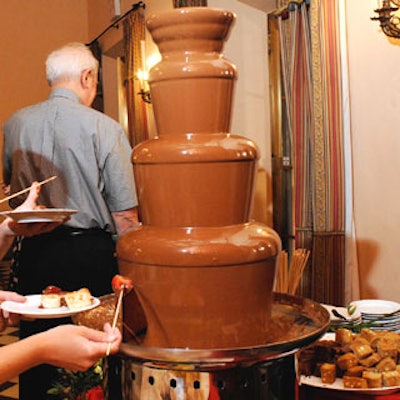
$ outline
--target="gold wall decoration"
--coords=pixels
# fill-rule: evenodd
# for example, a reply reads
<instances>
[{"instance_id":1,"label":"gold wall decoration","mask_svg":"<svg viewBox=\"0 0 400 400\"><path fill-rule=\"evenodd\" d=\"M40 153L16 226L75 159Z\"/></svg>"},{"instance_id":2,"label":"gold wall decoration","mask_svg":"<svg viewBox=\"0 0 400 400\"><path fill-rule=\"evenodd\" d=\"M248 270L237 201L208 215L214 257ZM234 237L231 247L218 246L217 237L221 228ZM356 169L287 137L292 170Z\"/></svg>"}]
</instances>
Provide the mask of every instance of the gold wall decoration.
<instances>
[{"instance_id":1,"label":"gold wall decoration","mask_svg":"<svg viewBox=\"0 0 400 400\"><path fill-rule=\"evenodd\" d=\"M378 14L376 17L372 17L371 20L380 21L380 26L384 34L390 37L396 38L400 38L400 15L399 10L400 4L400 0L381 0L382 2L381 7L373 11Z\"/></svg>"}]
</instances>

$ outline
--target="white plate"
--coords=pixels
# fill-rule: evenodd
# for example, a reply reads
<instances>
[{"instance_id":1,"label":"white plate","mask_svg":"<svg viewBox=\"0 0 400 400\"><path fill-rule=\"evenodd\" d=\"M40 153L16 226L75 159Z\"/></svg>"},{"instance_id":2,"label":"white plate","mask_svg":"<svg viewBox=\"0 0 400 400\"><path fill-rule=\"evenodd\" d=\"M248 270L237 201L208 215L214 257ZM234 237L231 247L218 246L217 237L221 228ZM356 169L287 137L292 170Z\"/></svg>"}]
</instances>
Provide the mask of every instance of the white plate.
<instances>
[{"instance_id":1,"label":"white plate","mask_svg":"<svg viewBox=\"0 0 400 400\"><path fill-rule=\"evenodd\" d=\"M380 300L370 300L362 300L352 301L351 304L356 306L356 311L357 311L363 314L384 315L384 314L393 313L400 310L400 303L392 301Z\"/></svg>"},{"instance_id":2,"label":"white plate","mask_svg":"<svg viewBox=\"0 0 400 400\"><path fill-rule=\"evenodd\" d=\"M58 222L63 221L66 217L78 212L78 210L67 209L49 208L45 209L41 209L28 211L21 211L17 210L0 212L0 216L1 215L7 216L20 223L50 222Z\"/></svg>"},{"instance_id":3,"label":"white plate","mask_svg":"<svg viewBox=\"0 0 400 400\"><path fill-rule=\"evenodd\" d=\"M98 298L92 297L93 301L91 305L77 310L70 310L68 307L64 306L58 308L48 309L40 308L41 298L41 294L37 295L29 295L25 296L26 302L23 303L11 301L5 301L0 305L2 309L12 313L19 314L26 317L33 318L43 319L58 318L66 317L85 311L92 309L96 307L100 304L100 300Z\"/></svg>"},{"instance_id":4,"label":"white plate","mask_svg":"<svg viewBox=\"0 0 400 400\"><path fill-rule=\"evenodd\" d=\"M362 394L379 395L384 395L394 393L400 391L400 386L386 387L366 389L362 389L346 388L343 385L342 378L336 378L335 382L331 384L322 383L320 378L313 376L306 377L302 375L300 378L300 383L310 386L326 389L355 392Z\"/></svg>"},{"instance_id":5,"label":"white plate","mask_svg":"<svg viewBox=\"0 0 400 400\"><path fill-rule=\"evenodd\" d=\"M331 384L322 383L321 378L314 376L307 376L301 375L299 383L319 388L335 390L341 391L363 393L361 394L380 395L384 395L394 393L400 391L400 386L396 386L376 388L365 389L347 388L344 387L343 382L341 378L336 378L335 382ZM335 340L335 333L327 333L319 340Z\"/></svg>"},{"instance_id":6,"label":"white plate","mask_svg":"<svg viewBox=\"0 0 400 400\"><path fill-rule=\"evenodd\" d=\"M349 314L347 308L345 307L338 307L330 305L325 304L321 304L323 307L327 309L330 314L330 318L332 322L339 322L337 321L343 322L347 322L342 319L334 315L332 311L333 309L337 310L340 314L349 320L349 322L353 322L359 320L361 320L361 313L357 308L355 311L352 315Z\"/></svg>"}]
</instances>

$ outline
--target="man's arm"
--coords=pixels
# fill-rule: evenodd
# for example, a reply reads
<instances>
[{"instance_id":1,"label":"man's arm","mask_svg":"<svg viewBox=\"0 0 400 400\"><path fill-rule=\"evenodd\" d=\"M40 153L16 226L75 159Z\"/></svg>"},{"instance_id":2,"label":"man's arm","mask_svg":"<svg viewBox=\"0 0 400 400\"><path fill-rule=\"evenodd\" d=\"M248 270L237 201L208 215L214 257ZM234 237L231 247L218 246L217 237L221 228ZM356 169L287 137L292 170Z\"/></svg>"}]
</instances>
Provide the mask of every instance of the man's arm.
<instances>
[{"instance_id":1,"label":"man's arm","mask_svg":"<svg viewBox=\"0 0 400 400\"><path fill-rule=\"evenodd\" d=\"M138 208L136 207L130 209L122 211L114 212L112 214L113 219L117 230L117 234L120 235L126 231L126 230L139 224Z\"/></svg>"}]
</instances>

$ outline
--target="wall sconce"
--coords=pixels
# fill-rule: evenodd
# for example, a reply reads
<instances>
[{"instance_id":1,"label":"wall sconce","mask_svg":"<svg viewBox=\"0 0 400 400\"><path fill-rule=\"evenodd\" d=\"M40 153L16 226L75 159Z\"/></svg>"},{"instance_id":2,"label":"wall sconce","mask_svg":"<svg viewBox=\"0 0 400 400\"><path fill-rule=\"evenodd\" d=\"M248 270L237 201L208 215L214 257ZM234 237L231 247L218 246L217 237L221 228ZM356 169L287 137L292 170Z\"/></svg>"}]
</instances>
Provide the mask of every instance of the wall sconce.
<instances>
[{"instance_id":1,"label":"wall sconce","mask_svg":"<svg viewBox=\"0 0 400 400\"><path fill-rule=\"evenodd\" d=\"M381 7L373 11L379 15L376 17L372 17L371 20L376 20L380 22L381 28L385 35L395 38L400 38L400 16L396 12L399 8L400 4L400 0L381 0Z\"/></svg>"},{"instance_id":2,"label":"wall sconce","mask_svg":"<svg viewBox=\"0 0 400 400\"><path fill-rule=\"evenodd\" d=\"M140 90L137 94L141 96L142 100L146 103L152 104L151 103L151 95L149 90L148 81L148 71L140 69L138 69L137 73L137 77L139 81L140 89Z\"/></svg>"},{"instance_id":3,"label":"wall sconce","mask_svg":"<svg viewBox=\"0 0 400 400\"><path fill-rule=\"evenodd\" d=\"M151 97L150 91L145 91L141 89L138 93L141 97L143 101L149 104L152 104Z\"/></svg>"}]
</instances>

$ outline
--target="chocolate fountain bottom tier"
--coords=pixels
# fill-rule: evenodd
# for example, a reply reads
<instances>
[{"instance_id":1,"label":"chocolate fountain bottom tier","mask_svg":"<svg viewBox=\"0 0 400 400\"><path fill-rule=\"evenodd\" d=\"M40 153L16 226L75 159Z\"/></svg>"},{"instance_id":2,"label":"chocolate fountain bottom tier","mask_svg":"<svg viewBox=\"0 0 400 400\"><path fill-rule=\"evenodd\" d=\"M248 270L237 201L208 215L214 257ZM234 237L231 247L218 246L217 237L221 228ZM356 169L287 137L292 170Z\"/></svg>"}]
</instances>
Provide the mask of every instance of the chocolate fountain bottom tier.
<instances>
[{"instance_id":1,"label":"chocolate fountain bottom tier","mask_svg":"<svg viewBox=\"0 0 400 400\"><path fill-rule=\"evenodd\" d=\"M277 256L280 249L280 241L275 231L257 222L224 227L166 228L145 226L132 230L120 238L117 245L117 250L120 272L133 280L135 293L145 314L147 324L146 345L158 347L199 348L220 348L248 346L262 342L268 329ZM135 302L129 303L129 296L123 305L125 310L136 307ZM131 321L124 320L129 327Z\"/></svg>"},{"instance_id":2,"label":"chocolate fountain bottom tier","mask_svg":"<svg viewBox=\"0 0 400 400\"><path fill-rule=\"evenodd\" d=\"M270 314L275 267L275 257L261 262L236 266L212 267L180 267L142 265L133 263L120 262L121 273L134 281L135 291L146 317L147 327L145 345L152 347L201 348L223 348L255 345L265 341L270 321ZM123 308L130 308L129 304L126 300ZM130 321L124 320L124 324L130 325Z\"/></svg>"}]
</instances>

